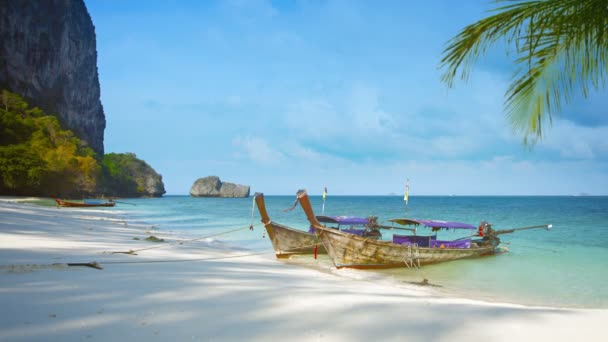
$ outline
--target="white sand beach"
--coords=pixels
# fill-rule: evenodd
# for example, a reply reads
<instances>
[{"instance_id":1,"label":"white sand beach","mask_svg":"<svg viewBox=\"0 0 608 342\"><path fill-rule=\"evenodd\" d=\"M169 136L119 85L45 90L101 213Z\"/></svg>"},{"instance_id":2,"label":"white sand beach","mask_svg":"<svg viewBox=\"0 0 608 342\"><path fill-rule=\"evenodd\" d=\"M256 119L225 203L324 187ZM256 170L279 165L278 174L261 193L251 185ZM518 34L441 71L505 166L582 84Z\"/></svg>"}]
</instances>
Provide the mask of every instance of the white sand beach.
<instances>
[{"instance_id":1,"label":"white sand beach","mask_svg":"<svg viewBox=\"0 0 608 342\"><path fill-rule=\"evenodd\" d=\"M470 341L605 341L604 327L608 321L608 310L589 310L531 307L446 297L428 288L412 285L358 280L343 276L338 272L324 272L276 260L272 253L239 258L213 259L244 254L248 251L225 251L217 244L204 241L166 245L182 238L169 232L152 232L155 236L165 239L165 247L143 251L135 255L111 253L149 247L158 245L144 240L151 234L150 227L138 226L126 221L121 212L98 209L78 209L46 207L18 203L5 199L0 204L0 341L78 341L87 340L110 341L228 341L245 340L268 341L452 341L463 339ZM103 269L66 265L97 261ZM207 258L212 260L186 261Z\"/></svg>"}]
</instances>

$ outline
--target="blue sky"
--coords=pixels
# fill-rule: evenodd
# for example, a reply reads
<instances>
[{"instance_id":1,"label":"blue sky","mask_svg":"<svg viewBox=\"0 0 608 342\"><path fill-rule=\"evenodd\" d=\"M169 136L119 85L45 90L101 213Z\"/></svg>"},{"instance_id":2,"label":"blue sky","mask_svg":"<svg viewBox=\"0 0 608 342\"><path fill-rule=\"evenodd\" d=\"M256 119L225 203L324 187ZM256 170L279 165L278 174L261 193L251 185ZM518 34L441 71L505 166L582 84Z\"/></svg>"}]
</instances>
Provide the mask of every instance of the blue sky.
<instances>
[{"instance_id":1,"label":"blue sky","mask_svg":"<svg viewBox=\"0 0 608 342\"><path fill-rule=\"evenodd\" d=\"M523 146L521 137L513 134L503 112L504 93L514 70L501 44L477 64L471 79L449 90L440 80L439 61L446 42L467 25L483 17L493 4L487 1L271 1L257 0L193 1L145 1L85 0L96 30L101 96L106 115L105 152L134 152L162 174L167 194L187 194L196 178L217 174L224 181L250 185L252 190L272 194L292 194L301 187L320 194L326 185L330 195L362 194L379 195L402 193L406 178L410 179L411 195L537 195L608 194L608 123L606 91L592 94L587 100L576 98L553 123L544 140L531 150Z\"/></svg>"}]
</instances>

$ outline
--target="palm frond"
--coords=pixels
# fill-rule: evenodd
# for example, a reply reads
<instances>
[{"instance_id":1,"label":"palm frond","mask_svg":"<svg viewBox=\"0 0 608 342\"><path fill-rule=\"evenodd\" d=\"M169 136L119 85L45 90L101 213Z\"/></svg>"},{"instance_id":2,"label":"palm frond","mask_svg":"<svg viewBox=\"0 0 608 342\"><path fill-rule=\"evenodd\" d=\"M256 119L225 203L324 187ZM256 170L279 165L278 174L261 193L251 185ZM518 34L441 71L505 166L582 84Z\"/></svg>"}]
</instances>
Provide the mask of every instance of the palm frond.
<instances>
[{"instance_id":1,"label":"palm frond","mask_svg":"<svg viewBox=\"0 0 608 342\"><path fill-rule=\"evenodd\" d=\"M517 56L514 62L517 67L510 85L505 94L505 112L513 128L523 134L525 142L542 138L544 123L551 123L552 115L560 112L563 103L569 103L574 93L579 92L586 97L591 87L595 89L604 88L608 70L608 0L538 0L534 1L510 1L508 5L502 6L491 11L496 13L469 26L450 41L444 51L440 66L447 69L441 77L451 88L458 73L463 80L467 80L472 68L479 56L484 54L489 47L501 39L506 39L507 45L513 47Z\"/></svg>"}]
</instances>

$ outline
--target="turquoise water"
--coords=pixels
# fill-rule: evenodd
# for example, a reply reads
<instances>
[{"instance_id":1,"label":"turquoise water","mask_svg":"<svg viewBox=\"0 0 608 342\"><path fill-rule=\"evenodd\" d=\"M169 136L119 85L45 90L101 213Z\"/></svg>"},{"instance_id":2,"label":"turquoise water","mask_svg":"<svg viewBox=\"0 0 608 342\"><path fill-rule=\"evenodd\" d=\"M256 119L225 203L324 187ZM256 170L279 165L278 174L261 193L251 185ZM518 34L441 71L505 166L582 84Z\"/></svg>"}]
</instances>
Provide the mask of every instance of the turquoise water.
<instances>
[{"instance_id":1,"label":"turquoise water","mask_svg":"<svg viewBox=\"0 0 608 342\"><path fill-rule=\"evenodd\" d=\"M500 236L509 253L479 259L463 260L425 266L419 270L399 269L376 271L355 271L364 277L367 273L375 279L380 275L396 281L419 281L426 277L431 283L441 285L437 290L453 294L487 300L525 304L567 307L608 308L608 197L486 197L438 196L410 197L409 208L405 208L402 196L329 196L326 202L325 215L378 216L380 222L397 217L459 221L477 225L484 220L492 223L496 230L543 224L553 224L553 230L528 230ZM130 220L154 226L161 231L173 231L186 233L196 238L240 227L248 227L251 221L252 199L194 198L187 196L167 196L163 198L123 200L138 206L120 205L114 209L124 211ZM266 196L266 207L273 221L304 230L308 230L308 223L300 207L290 212L281 211L293 204L296 196ZM265 235L256 209L254 221L256 225L253 231L247 229L215 238L238 248L246 248L256 251L272 251L271 243ZM467 234L456 232L440 232L440 238L456 238ZM311 197L316 214L320 214L322 201L320 197ZM306 264L325 263L330 267L328 259L315 261L306 256ZM384 234L386 240L392 238L392 232L388 231ZM424 229L419 229L419 234L424 234Z\"/></svg>"}]
</instances>

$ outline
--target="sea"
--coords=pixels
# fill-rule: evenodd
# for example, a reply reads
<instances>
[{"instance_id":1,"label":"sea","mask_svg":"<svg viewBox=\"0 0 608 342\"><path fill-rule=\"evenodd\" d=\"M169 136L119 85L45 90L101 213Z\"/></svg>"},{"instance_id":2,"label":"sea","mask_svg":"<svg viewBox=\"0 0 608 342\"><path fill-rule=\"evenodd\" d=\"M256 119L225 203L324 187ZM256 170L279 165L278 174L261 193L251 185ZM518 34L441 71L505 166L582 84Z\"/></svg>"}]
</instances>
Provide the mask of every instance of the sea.
<instances>
[{"instance_id":1,"label":"sea","mask_svg":"<svg viewBox=\"0 0 608 342\"><path fill-rule=\"evenodd\" d=\"M482 258L452 261L418 268L402 268L383 270L333 270L334 274L359 280L416 283L426 278L435 290L448 295L491 301L537 306L580 308L608 308L608 196L410 196L407 207L402 196L328 196L324 203L321 196L310 196L315 215L377 217L379 222L390 225L389 218L415 218L465 222L476 226L482 221L490 222L494 229L507 229L546 224L552 224L551 230L538 229L524 230L500 236L506 253ZM176 232L194 238L206 237L225 246L246 253L274 252L252 198L195 198L188 196L165 196L161 198L137 199L121 199L113 210L118 210L130 221L150 226L159 231ZM306 231L309 226L301 207L286 211L296 200L295 196L265 196L269 216L275 222ZM297 256L293 267L317 268L321 271L332 270L332 262L328 257ZM451 239L466 236L470 231L440 231L437 239ZM383 239L391 240L396 230L383 231ZM418 234L431 234L424 228L418 228ZM253 231L248 228L253 223Z\"/></svg>"}]
</instances>

